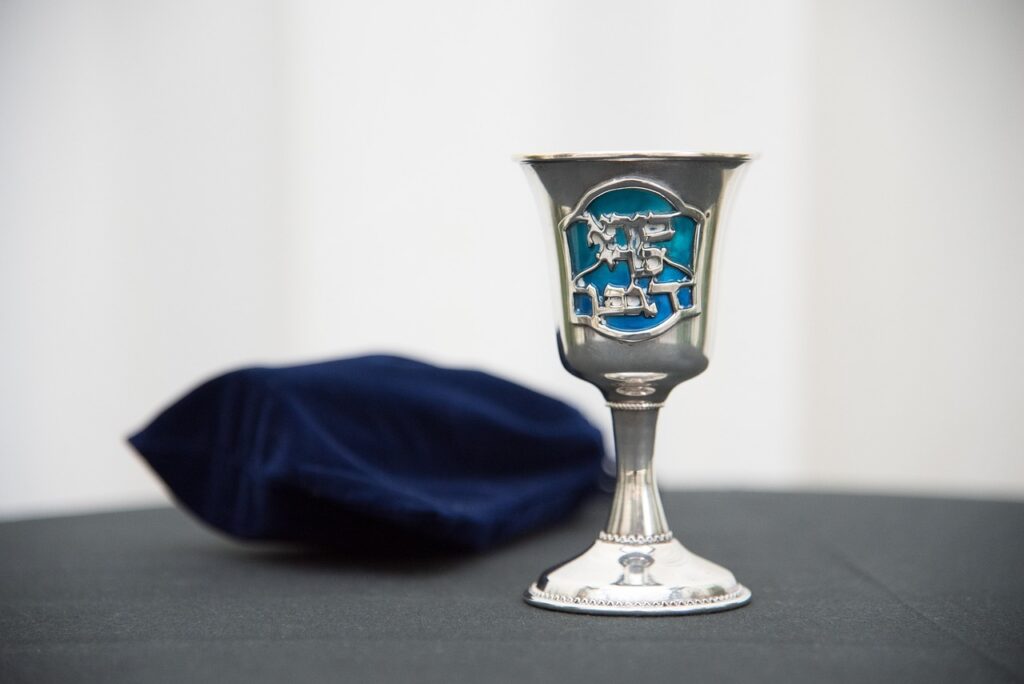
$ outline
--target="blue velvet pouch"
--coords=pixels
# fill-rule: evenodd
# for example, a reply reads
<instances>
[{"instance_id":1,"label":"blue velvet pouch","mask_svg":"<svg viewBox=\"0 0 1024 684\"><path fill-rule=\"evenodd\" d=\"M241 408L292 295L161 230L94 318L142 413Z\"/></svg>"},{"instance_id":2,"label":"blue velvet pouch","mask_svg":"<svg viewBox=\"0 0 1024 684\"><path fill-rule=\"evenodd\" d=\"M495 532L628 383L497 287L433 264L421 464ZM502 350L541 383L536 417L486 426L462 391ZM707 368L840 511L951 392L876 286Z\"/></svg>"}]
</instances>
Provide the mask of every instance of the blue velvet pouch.
<instances>
[{"instance_id":1,"label":"blue velvet pouch","mask_svg":"<svg viewBox=\"0 0 1024 684\"><path fill-rule=\"evenodd\" d=\"M152 423L129 440L184 505L211 526L240 538L309 542L354 548L408 545L484 549L561 518L597 483L603 449L601 434L578 411L559 401L479 371L446 369L394 356L370 356L291 367L236 370L204 383L161 413Z\"/></svg>"}]
</instances>

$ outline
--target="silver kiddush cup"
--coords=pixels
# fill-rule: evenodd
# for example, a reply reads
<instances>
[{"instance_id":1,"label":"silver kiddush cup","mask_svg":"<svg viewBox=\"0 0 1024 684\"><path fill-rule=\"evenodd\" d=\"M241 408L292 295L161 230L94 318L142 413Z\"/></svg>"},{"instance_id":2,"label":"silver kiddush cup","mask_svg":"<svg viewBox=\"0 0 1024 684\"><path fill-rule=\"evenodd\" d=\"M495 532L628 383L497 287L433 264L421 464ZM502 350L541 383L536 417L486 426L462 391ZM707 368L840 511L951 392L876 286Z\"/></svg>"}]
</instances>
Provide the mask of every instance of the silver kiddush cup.
<instances>
[{"instance_id":1,"label":"silver kiddush cup","mask_svg":"<svg viewBox=\"0 0 1024 684\"><path fill-rule=\"evenodd\" d=\"M692 553L676 540L665 518L652 466L657 415L674 386L705 371L716 240L726 193L738 170L751 157L737 154L636 153L529 155L521 158L540 201L557 271L559 300L557 333L560 357L568 372L597 386L612 412L617 468L617 482L609 521L592 546L581 554L544 572L525 594L527 603L549 609L599 614L664 615L725 610L747 604L752 594L731 572Z\"/></svg>"}]
</instances>

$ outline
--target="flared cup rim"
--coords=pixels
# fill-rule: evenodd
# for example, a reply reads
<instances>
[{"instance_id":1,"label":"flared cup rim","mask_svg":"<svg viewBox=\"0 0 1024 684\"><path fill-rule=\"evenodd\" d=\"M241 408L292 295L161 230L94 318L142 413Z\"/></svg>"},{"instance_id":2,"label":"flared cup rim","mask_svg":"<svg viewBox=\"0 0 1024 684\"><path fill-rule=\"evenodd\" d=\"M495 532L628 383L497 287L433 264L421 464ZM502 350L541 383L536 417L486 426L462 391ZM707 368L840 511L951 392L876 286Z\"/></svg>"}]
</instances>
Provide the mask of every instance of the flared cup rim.
<instances>
[{"instance_id":1,"label":"flared cup rim","mask_svg":"<svg viewBox=\"0 0 1024 684\"><path fill-rule=\"evenodd\" d=\"M515 155L514 159L521 163L536 163L584 160L593 161L605 161L618 162L688 160L743 162L752 160L755 156L749 153L729 152L655 151L649 151L613 152L580 152L523 154Z\"/></svg>"}]
</instances>

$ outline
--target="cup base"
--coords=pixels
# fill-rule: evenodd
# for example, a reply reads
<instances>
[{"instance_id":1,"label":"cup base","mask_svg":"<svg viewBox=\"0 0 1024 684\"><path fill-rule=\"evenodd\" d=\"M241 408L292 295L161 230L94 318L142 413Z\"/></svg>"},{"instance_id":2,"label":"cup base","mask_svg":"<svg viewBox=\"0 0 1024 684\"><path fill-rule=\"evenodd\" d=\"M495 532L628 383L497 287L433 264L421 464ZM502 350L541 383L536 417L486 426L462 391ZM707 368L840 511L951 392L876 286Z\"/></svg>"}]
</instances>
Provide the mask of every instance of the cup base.
<instances>
[{"instance_id":1,"label":"cup base","mask_svg":"<svg viewBox=\"0 0 1024 684\"><path fill-rule=\"evenodd\" d=\"M605 615L677 615L722 611L743 606L751 600L751 592L737 581L731 572L692 553L673 539L662 543L642 544L627 544L598 540L583 554L545 572L523 595L527 603L541 608L570 612Z\"/></svg>"}]
</instances>

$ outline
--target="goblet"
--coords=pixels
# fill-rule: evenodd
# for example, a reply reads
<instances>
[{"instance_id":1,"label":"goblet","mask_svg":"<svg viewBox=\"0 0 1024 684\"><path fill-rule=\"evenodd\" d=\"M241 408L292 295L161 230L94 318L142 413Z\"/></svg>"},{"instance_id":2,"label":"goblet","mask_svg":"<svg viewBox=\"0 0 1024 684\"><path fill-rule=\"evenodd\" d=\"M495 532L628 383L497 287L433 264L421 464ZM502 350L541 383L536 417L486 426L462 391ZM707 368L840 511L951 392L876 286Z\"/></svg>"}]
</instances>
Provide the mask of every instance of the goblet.
<instances>
[{"instance_id":1,"label":"goblet","mask_svg":"<svg viewBox=\"0 0 1024 684\"><path fill-rule=\"evenodd\" d=\"M521 156L543 210L558 282L558 346L563 366L572 374L597 386L611 409L617 465L617 481L608 523L591 547L574 558L543 572L523 597L530 604L549 609L599 614L682 614L725 610L746 604L752 595L729 571L688 551L675 537L667 524L653 470L655 431L659 410L674 386L705 371L715 245L727 189L749 156L738 154L639 153L588 153Z\"/></svg>"}]
</instances>

